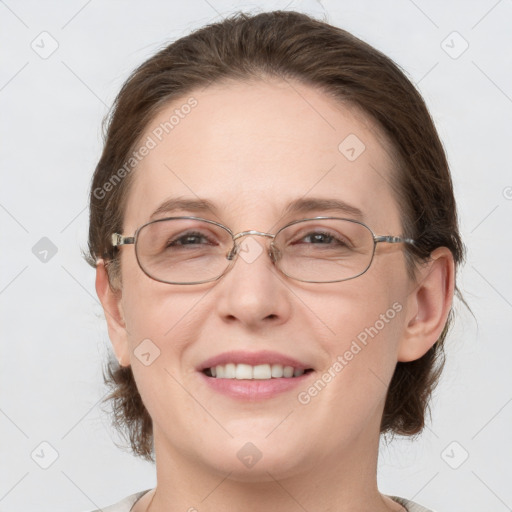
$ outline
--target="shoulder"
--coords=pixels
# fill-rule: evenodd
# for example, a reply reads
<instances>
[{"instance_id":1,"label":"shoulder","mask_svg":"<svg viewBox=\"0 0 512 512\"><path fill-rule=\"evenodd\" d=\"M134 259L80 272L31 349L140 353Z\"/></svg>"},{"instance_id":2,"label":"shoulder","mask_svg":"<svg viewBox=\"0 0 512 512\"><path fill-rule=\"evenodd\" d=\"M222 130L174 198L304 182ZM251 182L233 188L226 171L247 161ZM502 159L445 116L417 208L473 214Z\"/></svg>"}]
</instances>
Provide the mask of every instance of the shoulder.
<instances>
[{"instance_id":1,"label":"shoulder","mask_svg":"<svg viewBox=\"0 0 512 512\"><path fill-rule=\"evenodd\" d=\"M419 504L407 499L399 497L393 496L388 496L393 500L401 505L406 508L407 512L436 512L433 510L425 507Z\"/></svg>"},{"instance_id":2,"label":"shoulder","mask_svg":"<svg viewBox=\"0 0 512 512\"><path fill-rule=\"evenodd\" d=\"M146 489L148 490L138 492L128 496L116 503L109 506L87 512L129 512L135 503L145 494L152 489Z\"/></svg>"}]
</instances>

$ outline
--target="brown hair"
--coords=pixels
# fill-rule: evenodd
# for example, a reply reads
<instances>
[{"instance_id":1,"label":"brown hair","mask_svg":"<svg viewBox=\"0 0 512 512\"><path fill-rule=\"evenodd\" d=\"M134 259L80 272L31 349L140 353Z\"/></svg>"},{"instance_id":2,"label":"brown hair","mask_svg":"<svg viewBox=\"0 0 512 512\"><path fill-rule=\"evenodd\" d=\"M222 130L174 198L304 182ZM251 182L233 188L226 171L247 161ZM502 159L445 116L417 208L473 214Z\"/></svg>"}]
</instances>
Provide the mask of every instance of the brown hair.
<instances>
[{"instance_id":1,"label":"brown hair","mask_svg":"<svg viewBox=\"0 0 512 512\"><path fill-rule=\"evenodd\" d=\"M401 212L403 235L417 240L416 246L406 248L409 272L418 262L427 261L433 249L443 246L451 250L457 267L464 258L464 247L459 234L455 201L447 160L433 122L421 95L393 61L366 43L345 31L304 14L290 11L275 11L253 15L238 13L218 23L208 25L168 45L134 71L120 91L109 115L104 141L104 149L93 176L90 195L90 222L87 260L94 268L98 257L105 260L112 290L121 285L119 260L110 240L111 233L123 231L123 215L133 173L127 172L126 163L149 123L163 107L199 87L229 79L243 80L273 77L295 80L321 90L335 99L357 108L375 121L390 144L396 171L392 184ZM422 358L409 362L398 362L389 387L381 424L381 433L415 435L423 430L430 397L444 365L443 343L452 319L451 313L439 339ZM116 360L108 361L106 380L112 391L105 401L111 401L114 413L113 422L120 432L128 435L133 453L148 460L153 460L152 422L140 396L130 367L120 367Z\"/></svg>"}]
</instances>

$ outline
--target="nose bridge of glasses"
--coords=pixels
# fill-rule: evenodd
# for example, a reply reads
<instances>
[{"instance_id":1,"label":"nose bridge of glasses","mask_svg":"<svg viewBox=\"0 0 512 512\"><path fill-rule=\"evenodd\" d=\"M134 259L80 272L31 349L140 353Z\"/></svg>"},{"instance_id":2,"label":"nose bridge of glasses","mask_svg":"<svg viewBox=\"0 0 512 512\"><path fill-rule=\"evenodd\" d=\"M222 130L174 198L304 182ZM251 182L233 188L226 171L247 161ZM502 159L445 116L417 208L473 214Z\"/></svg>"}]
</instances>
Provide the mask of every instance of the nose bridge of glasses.
<instances>
[{"instance_id":1,"label":"nose bridge of glasses","mask_svg":"<svg viewBox=\"0 0 512 512\"><path fill-rule=\"evenodd\" d=\"M249 231L244 231L237 234L233 236L234 247L229 253L227 258L231 261L238 252L239 247L236 243L237 240L245 236L263 236L274 240L275 236L274 234L267 233L254 230L247 230ZM270 252L272 253L272 246ZM272 258L272 254L269 255L271 255Z\"/></svg>"},{"instance_id":2,"label":"nose bridge of glasses","mask_svg":"<svg viewBox=\"0 0 512 512\"><path fill-rule=\"evenodd\" d=\"M274 239L275 235L269 233L261 232L254 230L250 230L248 231L244 231L237 234L233 236L233 240L235 241L243 236L254 235L263 236L268 237Z\"/></svg>"}]
</instances>

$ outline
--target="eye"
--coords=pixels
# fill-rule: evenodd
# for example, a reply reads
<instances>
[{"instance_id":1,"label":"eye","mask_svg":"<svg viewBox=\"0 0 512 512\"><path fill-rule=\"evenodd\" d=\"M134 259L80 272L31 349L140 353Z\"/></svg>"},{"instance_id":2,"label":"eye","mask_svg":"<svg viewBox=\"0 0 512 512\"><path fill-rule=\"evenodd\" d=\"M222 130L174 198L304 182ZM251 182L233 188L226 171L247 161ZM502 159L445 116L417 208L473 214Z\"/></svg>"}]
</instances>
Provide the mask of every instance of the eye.
<instances>
[{"instance_id":1,"label":"eye","mask_svg":"<svg viewBox=\"0 0 512 512\"><path fill-rule=\"evenodd\" d=\"M351 245L348 239L342 235L333 233L325 230L320 230L316 231L312 231L304 235L299 235L293 243L294 245L298 243L302 243L304 241L305 245L314 245L335 247L343 247L347 248L352 246Z\"/></svg>"},{"instance_id":2,"label":"eye","mask_svg":"<svg viewBox=\"0 0 512 512\"><path fill-rule=\"evenodd\" d=\"M331 234L326 232L312 232L302 238L302 240L308 240L314 243L320 242L322 245L326 244L330 244L334 242L345 245L345 242L337 238Z\"/></svg>"},{"instance_id":3,"label":"eye","mask_svg":"<svg viewBox=\"0 0 512 512\"><path fill-rule=\"evenodd\" d=\"M171 238L167 242L165 246L166 248L179 246L202 245L213 245L214 243L211 239L204 234L195 230L194 232L189 232L180 236ZM204 243L206 240L207 244Z\"/></svg>"}]
</instances>

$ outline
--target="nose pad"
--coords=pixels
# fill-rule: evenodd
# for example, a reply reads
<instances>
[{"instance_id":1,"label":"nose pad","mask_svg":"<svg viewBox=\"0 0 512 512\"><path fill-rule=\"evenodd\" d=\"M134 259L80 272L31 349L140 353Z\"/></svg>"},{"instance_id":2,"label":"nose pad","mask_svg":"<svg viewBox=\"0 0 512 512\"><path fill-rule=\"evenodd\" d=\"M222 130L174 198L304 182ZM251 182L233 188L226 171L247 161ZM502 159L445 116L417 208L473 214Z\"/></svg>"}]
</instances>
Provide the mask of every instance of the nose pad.
<instances>
[{"instance_id":1,"label":"nose pad","mask_svg":"<svg viewBox=\"0 0 512 512\"><path fill-rule=\"evenodd\" d=\"M237 254L238 254L239 248L240 246L235 243L234 245L229 251L226 256L227 260L232 261Z\"/></svg>"},{"instance_id":2,"label":"nose pad","mask_svg":"<svg viewBox=\"0 0 512 512\"><path fill-rule=\"evenodd\" d=\"M273 263L275 264L282 258L282 254L280 250L271 242L269 250L269 255Z\"/></svg>"},{"instance_id":3,"label":"nose pad","mask_svg":"<svg viewBox=\"0 0 512 512\"><path fill-rule=\"evenodd\" d=\"M269 249L268 254L272 262L275 264L282 258L282 254L280 250L271 242ZM229 251L226 256L227 261L232 261L239 252L241 245L235 243L233 247Z\"/></svg>"}]
</instances>

